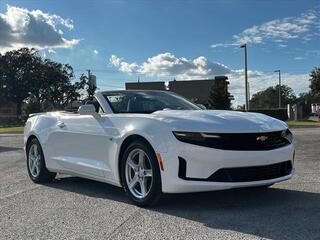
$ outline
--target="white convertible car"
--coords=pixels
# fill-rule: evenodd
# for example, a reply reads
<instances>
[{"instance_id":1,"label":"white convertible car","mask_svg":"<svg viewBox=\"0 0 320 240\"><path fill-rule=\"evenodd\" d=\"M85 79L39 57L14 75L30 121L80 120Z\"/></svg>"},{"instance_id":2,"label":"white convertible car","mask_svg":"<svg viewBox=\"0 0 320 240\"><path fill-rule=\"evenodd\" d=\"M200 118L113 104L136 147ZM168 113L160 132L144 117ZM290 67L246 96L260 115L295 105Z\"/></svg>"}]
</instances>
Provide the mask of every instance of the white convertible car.
<instances>
[{"instance_id":1,"label":"white convertible car","mask_svg":"<svg viewBox=\"0 0 320 240\"><path fill-rule=\"evenodd\" d=\"M34 182L39 183L53 180L57 173L65 173L108 183L124 188L129 197L138 205L143 206L150 205L156 202L162 193L177 193L209 191L234 188L266 186L291 178L293 173L294 153L293 137L286 123L263 114L232 111L210 110L202 110L198 106L175 94L167 91L137 90L111 91L97 93L94 99L79 108L78 113L60 112L52 112L35 114L29 118L25 126L24 139L29 176Z\"/></svg>"}]
</instances>

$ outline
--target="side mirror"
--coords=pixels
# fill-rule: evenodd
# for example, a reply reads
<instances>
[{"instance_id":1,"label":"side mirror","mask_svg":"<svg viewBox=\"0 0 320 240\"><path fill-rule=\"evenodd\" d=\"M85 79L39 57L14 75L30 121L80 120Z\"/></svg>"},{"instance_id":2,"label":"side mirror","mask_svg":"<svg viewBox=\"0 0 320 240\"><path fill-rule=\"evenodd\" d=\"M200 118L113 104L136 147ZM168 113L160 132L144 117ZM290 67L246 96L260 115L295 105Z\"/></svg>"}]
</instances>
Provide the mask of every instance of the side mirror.
<instances>
[{"instance_id":1,"label":"side mirror","mask_svg":"<svg viewBox=\"0 0 320 240\"><path fill-rule=\"evenodd\" d=\"M78 110L78 113L81 115L95 115L93 116L99 115L96 111L95 106L92 104L86 104L81 106L80 106Z\"/></svg>"}]
</instances>

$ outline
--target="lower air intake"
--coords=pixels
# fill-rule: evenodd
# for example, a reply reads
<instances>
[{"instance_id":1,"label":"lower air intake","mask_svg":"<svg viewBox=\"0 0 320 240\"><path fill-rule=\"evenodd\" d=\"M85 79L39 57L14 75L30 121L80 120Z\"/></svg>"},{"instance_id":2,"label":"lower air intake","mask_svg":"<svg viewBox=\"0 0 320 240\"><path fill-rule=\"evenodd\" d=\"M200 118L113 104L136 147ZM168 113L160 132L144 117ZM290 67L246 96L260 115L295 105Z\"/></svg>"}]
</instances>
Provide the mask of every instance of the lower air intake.
<instances>
[{"instance_id":1,"label":"lower air intake","mask_svg":"<svg viewBox=\"0 0 320 240\"><path fill-rule=\"evenodd\" d=\"M179 172L178 176L185 180L198 181L221 182L248 182L255 181L268 180L282 177L290 174L292 170L292 165L291 161L286 161L274 164L261 166L242 167L232 168L224 168L220 169L215 172L208 178L202 179L204 178L192 178L186 177L186 166L187 168L186 160L180 157L179 158Z\"/></svg>"}]
</instances>

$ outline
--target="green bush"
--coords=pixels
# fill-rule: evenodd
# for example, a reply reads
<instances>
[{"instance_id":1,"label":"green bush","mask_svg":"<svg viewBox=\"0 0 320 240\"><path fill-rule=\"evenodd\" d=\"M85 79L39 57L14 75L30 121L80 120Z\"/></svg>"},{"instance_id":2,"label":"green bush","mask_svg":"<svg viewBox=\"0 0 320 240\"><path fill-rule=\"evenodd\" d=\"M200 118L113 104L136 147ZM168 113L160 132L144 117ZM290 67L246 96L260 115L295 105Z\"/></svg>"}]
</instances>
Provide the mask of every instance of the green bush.
<instances>
[{"instance_id":1,"label":"green bush","mask_svg":"<svg viewBox=\"0 0 320 240\"><path fill-rule=\"evenodd\" d=\"M23 125L23 121L17 117L0 117L0 127L14 127Z\"/></svg>"},{"instance_id":2,"label":"green bush","mask_svg":"<svg viewBox=\"0 0 320 240\"><path fill-rule=\"evenodd\" d=\"M288 120L287 108L282 108L280 109L250 109L250 112L255 112L264 114L278 119L284 121Z\"/></svg>"}]
</instances>

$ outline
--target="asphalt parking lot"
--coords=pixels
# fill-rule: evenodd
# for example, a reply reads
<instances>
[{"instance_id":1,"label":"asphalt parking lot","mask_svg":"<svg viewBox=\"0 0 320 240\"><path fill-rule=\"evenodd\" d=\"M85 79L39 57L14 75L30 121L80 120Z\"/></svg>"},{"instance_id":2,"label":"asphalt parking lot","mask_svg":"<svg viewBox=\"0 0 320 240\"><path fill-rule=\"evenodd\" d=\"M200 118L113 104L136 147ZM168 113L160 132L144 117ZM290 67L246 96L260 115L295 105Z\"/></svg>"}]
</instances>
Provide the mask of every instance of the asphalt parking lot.
<instances>
[{"instance_id":1,"label":"asphalt parking lot","mask_svg":"<svg viewBox=\"0 0 320 240\"><path fill-rule=\"evenodd\" d=\"M296 141L296 174L292 180L277 184L268 189L252 189L232 190L216 192L165 196L159 206L149 209L142 209L131 204L127 199L122 189L106 184L74 177L62 176L52 183L45 185L33 184L29 179L23 154L21 135L0 135L0 239L280 239L320 239L320 128L301 128L293 130Z\"/></svg>"}]
</instances>

